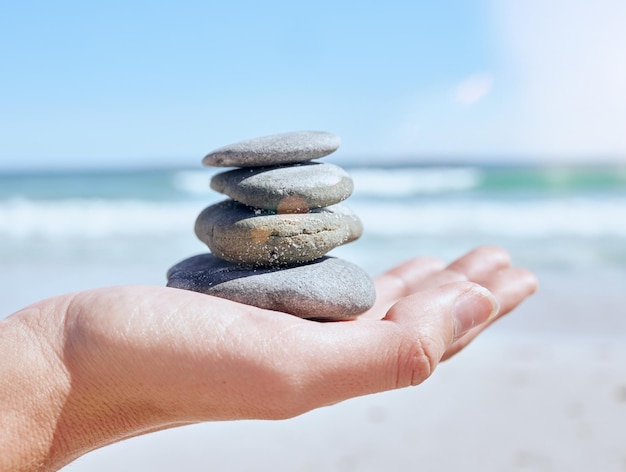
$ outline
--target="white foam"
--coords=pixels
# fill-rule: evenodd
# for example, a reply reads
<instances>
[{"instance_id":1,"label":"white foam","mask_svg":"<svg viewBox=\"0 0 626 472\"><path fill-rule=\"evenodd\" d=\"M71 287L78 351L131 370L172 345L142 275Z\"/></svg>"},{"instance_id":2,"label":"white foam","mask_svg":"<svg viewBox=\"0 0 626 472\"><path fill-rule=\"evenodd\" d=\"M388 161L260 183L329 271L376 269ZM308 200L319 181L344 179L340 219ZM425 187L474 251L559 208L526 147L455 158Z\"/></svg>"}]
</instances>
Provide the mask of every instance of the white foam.
<instances>
[{"instance_id":1,"label":"white foam","mask_svg":"<svg viewBox=\"0 0 626 472\"><path fill-rule=\"evenodd\" d=\"M347 202L362 220L367 234L389 237L400 236L423 236L434 237L446 235L470 236L477 235L505 236L515 238L566 237L626 237L626 197L598 199L570 198L525 201L475 200L459 198L399 200L379 199L361 199L354 197ZM54 239L69 237L100 238L119 236L186 235L192 230L196 217L204 207L224 197L214 192L212 197L195 201L161 202L134 200L113 200L73 199L50 201L39 201L16 198L0 201L0 238L41 237Z\"/></svg>"},{"instance_id":2,"label":"white foam","mask_svg":"<svg viewBox=\"0 0 626 472\"><path fill-rule=\"evenodd\" d=\"M431 167L427 168L404 168L384 169L374 168L370 169L360 168L349 170L355 185L354 196L368 196L399 197L423 194L434 194L454 191L469 190L478 186L482 178L482 172L478 169L470 167Z\"/></svg>"},{"instance_id":3,"label":"white foam","mask_svg":"<svg viewBox=\"0 0 626 472\"><path fill-rule=\"evenodd\" d=\"M196 203L166 203L126 200L119 201L111 200L74 199L55 201L34 201L17 198L0 202L0 236L14 238L38 237L56 239L70 237L101 238L116 236L172 235L190 231L197 215L204 205Z\"/></svg>"},{"instance_id":4,"label":"white foam","mask_svg":"<svg viewBox=\"0 0 626 472\"><path fill-rule=\"evenodd\" d=\"M208 169L204 171L177 171L172 177L172 185L178 190L191 195L202 195L200 196L214 194L214 191L210 189L209 183L212 176L221 170L217 169Z\"/></svg>"},{"instance_id":5,"label":"white foam","mask_svg":"<svg viewBox=\"0 0 626 472\"><path fill-rule=\"evenodd\" d=\"M563 237L626 237L626 198L616 198L608 200L592 200L580 198L539 201L449 200L444 202L398 203L391 204L382 202L350 202L352 207L362 220L367 232L384 236L420 236L457 235L461 236L480 235L504 236L518 238Z\"/></svg>"},{"instance_id":6,"label":"white foam","mask_svg":"<svg viewBox=\"0 0 626 472\"><path fill-rule=\"evenodd\" d=\"M433 194L474 189L481 183L483 172L477 168L467 167L440 167L418 168L407 167L390 169L372 168L356 168L349 171L355 183L354 196L401 197L424 194ZM214 174L225 170L212 168L202 171L180 171L175 173L172 178L172 183L175 188L190 195L199 196L209 195L213 192L210 188L209 181Z\"/></svg>"}]
</instances>

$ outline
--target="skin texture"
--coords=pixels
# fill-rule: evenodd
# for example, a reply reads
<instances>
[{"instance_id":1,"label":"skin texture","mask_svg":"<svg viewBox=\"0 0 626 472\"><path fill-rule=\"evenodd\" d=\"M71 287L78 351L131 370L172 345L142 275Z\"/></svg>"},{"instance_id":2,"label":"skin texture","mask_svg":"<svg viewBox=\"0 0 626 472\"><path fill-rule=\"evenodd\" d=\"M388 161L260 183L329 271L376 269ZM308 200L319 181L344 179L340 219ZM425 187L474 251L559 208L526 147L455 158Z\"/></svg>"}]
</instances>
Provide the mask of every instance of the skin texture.
<instances>
[{"instance_id":1,"label":"skin texture","mask_svg":"<svg viewBox=\"0 0 626 472\"><path fill-rule=\"evenodd\" d=\"M332 323L318 323L193 292L164 287L130 286L97 289L48 299L21 310L0 323L0 470L24 471L55 470L87 452L125 438L175 426L204 421L244 419L284 419L356 396L420 384L432 374L437 364L458 352L490 324L513 309L536 289L536 278L526 270L512 267L508 255L499 248L485 247L476 249L449 265L431 258L415 258L376 278L378 299L375 306L358 320Z\"/></svg>"}]
</instances>

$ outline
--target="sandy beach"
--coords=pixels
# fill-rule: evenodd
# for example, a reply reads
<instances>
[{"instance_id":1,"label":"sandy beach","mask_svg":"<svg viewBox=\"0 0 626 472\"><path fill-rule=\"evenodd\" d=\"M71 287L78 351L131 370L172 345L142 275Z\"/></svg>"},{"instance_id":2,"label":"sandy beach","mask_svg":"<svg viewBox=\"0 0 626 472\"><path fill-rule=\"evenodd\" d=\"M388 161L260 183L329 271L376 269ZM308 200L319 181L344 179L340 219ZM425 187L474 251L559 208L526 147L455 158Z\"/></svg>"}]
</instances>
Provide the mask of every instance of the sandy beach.
<instances>
[{"instance_id":1,"label":"sandy beach","mask_svg":"<svg viewBox=\"0 0 626 472\"><path fill-rule=\"evenodd\" d=\"M194 425L124 441L86 455L64 469L68 472L206 470L253 471L287 470L294 471L470 470L491 471L513 470L530 471L617 471L626 470L626 323L621 286L626 278L626 270L613 269L591 273L552 270L539 273L541 288L537 294L513 314L498 323L460 355L441 365L430 379L419 387L354 399L286 421L248 421ZM0 309L5 314L42 297L94 286L139 282L162 283L162 267L167 266L165 254L150 261L140 258L120 271L103 257L90 264L64 264L52 257L35 272L28 266L10 262L0 279L4 289Z\"/></svg>"}]
</instances>

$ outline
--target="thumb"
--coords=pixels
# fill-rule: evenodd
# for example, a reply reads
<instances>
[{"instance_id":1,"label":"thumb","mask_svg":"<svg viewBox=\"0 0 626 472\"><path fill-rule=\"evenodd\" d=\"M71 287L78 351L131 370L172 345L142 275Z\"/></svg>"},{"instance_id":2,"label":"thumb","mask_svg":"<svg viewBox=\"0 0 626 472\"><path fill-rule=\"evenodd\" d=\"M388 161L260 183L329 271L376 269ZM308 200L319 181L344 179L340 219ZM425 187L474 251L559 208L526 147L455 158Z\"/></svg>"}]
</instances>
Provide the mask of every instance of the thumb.
<instances>
[{"instance_id":1,"label":"thumb","mask_svg":"<svg viewBox=\"0 0 626 472\"><path fill-rule=\"evenodd\" d=\"M497 316L499 309L499 303L492 293L481 285L468 282L458 282L444 285L432 290L421 292L402 299L389 310L383 321L391 322L402 333L398 341L398 351L396 388L407 386L420 384L430 376L452 343L474 327L487 322Z\"/></svg>"},{"instance_id":2,"label":"thumb","mask_svg":"<svg viewBox=\"0 0 626 472\"><path fill-rule=\"evenodd\" d=\"M369 319L327 323L315 323L264 311L250 310L227 319L227 327L214 331L218 337L230 334L224 342L227 351L219 351L218 364L207 376L207 384L213 386L216 378L224 378L223 369L232 372L222 390L228 392L222 403L235 399L234 414L263 418L293 416L317 407L334 403L353 397L420 384L428 378L453 342L473 327L487 322L498 314L498 301L486 288L471 282L455 282L415 293L398 301L381 321ZM201 404L206 405L207 390L197 389ZM201 317L208 326L215 328L216 322L205 316ZM203 359L204 344L199 344L200 352L190 357ZM199 368L190 380L197 385ZM180 400L189 405L189 393ZM187 370L177 367L176 372L194 372ZM189 325L196 329L200 321ZM236 306L226 307L233 312ZM241 398L241 404L236 404L237 398Z\"/></svg>"},{"instance_id":3,"label":"thumb","mask_svg":"<svg viewBox=\"0 0 626 472\"><path fill-rule=\"evenodd\" d=\"M353 397L416 385L428 378L453 342L474 326L487 322L495 316L499 310L497 300L488 290L481 286L470 282L456 282L413 294L397 302L382 320L367 319L315 325L316 329L307 326L306 334L299 337L296 352L291 352L290 358L298 363L300 375L296 375L297 394L288 397L296 400L297 411L302 412L318 406L334 403Z\"/></svg>"}]
</instances>

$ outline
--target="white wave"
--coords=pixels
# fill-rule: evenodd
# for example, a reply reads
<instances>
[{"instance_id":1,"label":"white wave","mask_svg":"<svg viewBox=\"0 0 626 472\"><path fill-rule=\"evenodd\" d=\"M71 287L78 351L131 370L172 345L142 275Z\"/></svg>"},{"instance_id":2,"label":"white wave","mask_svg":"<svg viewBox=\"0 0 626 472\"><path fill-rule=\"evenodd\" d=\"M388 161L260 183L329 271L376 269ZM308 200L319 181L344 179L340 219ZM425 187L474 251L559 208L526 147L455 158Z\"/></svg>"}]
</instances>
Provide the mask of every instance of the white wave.
<instances>
[{"instance_id":1,"label":"white wave","mask_svg":"<svg viewBox=\"0 0 626 472\"><path fill-rule=\"evenodd\" d=\"M481 183L482 173L479 169L470 167L440 167L418 168L409 167L389 169L371 168L373 169L360 168L349 170L355 185L355 196L376 196L399 197L422 194L432 194L455 191L468 190L475 188Z\"/></svg>"},{"instance_id":2,"label":"white wave","mask_svg":"<svg viewBox=\"0 0 626 472\"><path fill-rule=\"evenodd\" d=\"M568 237L626 237L626 198L597 201L579 198L557 200L516 202L487 200L481 201L464 201L458 200L442 202L389 204L382 202L365 203L356 201L351 206L361 219L367 232L383 236L436 236L453 235L460 236L481 235L504 236L517 238Z\"/></svg>"},{"instance_id":3,"label":"white wave","mask_svg":"<svg viewBox=\"0 0 626 472\"><path fill-rule=\"evenodd\" d=\"M16 238L36 237L56 239L70 237L101 238L116 236L173 235L192 230L195 218L204 205L196 203L166 203L126 200L119 201L109 200L74 199L55 201L34 201L18 198L0 202L0 236Z\"/></svg>"},{"instance_id":4,"label":"white wave","mask_svg":"<svg viewBox=\"0 0 626 472\"><path fill-rule=\"evenodd\" d=\"M174 173L172 177L172 185L178 190L191 195L200 195L202 196L212 194L214 193L209 184L212 176L221 170L217 169L208 169L205 171L179 171Z\"/></svg>"},{"instance_id":5,"label":"white wave","mask_svg":"<svg viewBox=\"0 0 626 472\"><path fill-rule=\"evenodd\" d=\"M418 168L409 167L392 169L370 168L360 168L350 169L350 174L354 181L355 187L354 196L400 197L423 194L432 194L455 191L469 190L478 186L482 178L482 173L479 169L470 167L440 167ZM224 169L209 169L202 171L180 171L175 173L172 178L172 183L175 188L187 194L204 196L212 193L209 184L211 177L216 173L224 171Z\"/></svg>"},{"instance_id":6,"label":"white wave","mask_svg":"<svg viewBox=\"0 0 626 472\"><path fill-rule=\"evenodd\" d=\"M486 235L519 238L563 237L626 237L626 197L597 200L578 198L524 201L506 201L447 199L443 201L404 201L349 199L348 204L363 221L366 234L391 238L401 236L420 236L435 237L450 235L459 236ZM218 196L211 199L175 202L155 202L135 200L107 200L73 199L53 201L40 201L17 199L0 201L0 238L84 238L172 236L187 235L193 231L193 225L198 213L206 206L222 196Z\"/></svg>"}]
</instances>

